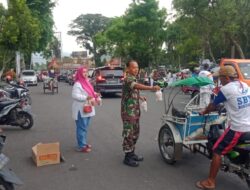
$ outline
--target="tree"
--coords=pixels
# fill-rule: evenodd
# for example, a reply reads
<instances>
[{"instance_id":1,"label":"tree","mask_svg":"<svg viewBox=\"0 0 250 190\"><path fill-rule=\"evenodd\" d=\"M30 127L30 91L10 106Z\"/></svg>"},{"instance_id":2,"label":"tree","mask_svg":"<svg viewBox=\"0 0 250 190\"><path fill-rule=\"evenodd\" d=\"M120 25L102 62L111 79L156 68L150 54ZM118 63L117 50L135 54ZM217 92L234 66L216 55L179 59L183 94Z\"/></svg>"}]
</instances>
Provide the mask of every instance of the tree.
<instances>
[{"instance_id":1,"label":"tree","mask_svg":"<svg viewBox=\"0 0 250 190\"><path fill-rule=\"evenodd\" d=\"M1 69L0 74L0 79L6 66L6 64L10 61L6 61L6 52L4 52L3 41L4 40L3 37L3 30L5 25L6 19L6 14L7 12L1 3L0 6L0 65Z\"/></svg>"},{"instance_id":2,"label":"tree","mask_svg":"<svg viewBox=\"0 0 250 190\"><path fill-rule=\"evenodd\" d=\"M11 60L14 60L15 52L18 51L25 55L26 59L26 64L30 62L31 53L37 51L41 51L45 49L47 45L51 40L53 35L53 30L52 32L53 25L52 8L54 7L54 3L50 2L50 0L8 0L8 10L5 10L1 5L0 8L0 58L2 66L2 72L11 62Z\"/></svg>"},{"instance_id":3,"label":"tree","mask_svg":"<svg viewBox=\"0 0 250 190\"><path fill-rule=\"evenodd\" d=\"M37 19L40 30L40 35L38 43L36 47L29 52L28 51L27 56L26 63L30 63L30 57L32 52L42 52L46 51L47 48L51 42L55 45L55 40L53 28L54 24L53 15L52 11L55 6L55 2L52 0L26 0L26 3L31 12L32 16L32 17Z\"/></svg>"},{"instance_id":4,"label":"tree","mask_svg":"<svg viewBox=\"0 0 250 190\"><path fill-rule=\"evenodd\" d=\"M125 14L121 17L115 18L103 33L97 35L98 44L107 49L107 51L112 53L113 55L120 56L126 61L130 59L136 59L139 63L140 67L150 67L158 65L164 56L163 45L166 33L165 34L165 30L167 26L166 19L166 9L159 9L157 0L136 0L131 3Z\"/></svg>"},{"instance_id":5,"label":"tree","mask_svg":"<svg viewBox=\"0 0 250 190\"><path fill-rule=\"evenodd\" d=\"M111 19L100 14L83 14L79 16L70 24L71 30L67 32L70 35L75 36L77 41L81 46L86 48L91 53L95 56L94 57L96 65L100 65L100 58L105 52L98 48L94 39L95 35L99 32L100 32L104 31L107 25L110 21Z\"/></svg>"},{"instance_id":6,"label":"tree","mask_svg":"<svg viewBox=\"0 0 250 190\"><path fill-rule=\"evenodd\" d=\"M214 62L217 58L226 57L233 57L246 58L245 54L249 55L249 39L247 34L249 33L250 14L249 12L250 4L248 0L235 0L231 1L223 0L179 0L174 0L173 3L179 17L183 17L188 18L196 23L197 27L201 28L194 33L194 28L189 31L189 34L193 34L203 41L202 42L200 49L202 53L201 57L208 55ZM238 51L236 53L234 49Z\"/></svg>"},{"instance_id":7,"label":"tree","mask_svg":"<svg viewBox=\"0 0 250 190\"><path fill-rule=\"evenodd\" d=\"M16 51L23 53L28 67L30 65L31 52L37 52L44 51L48 44L52 40L53 34L53 23L52 9L55 4L49 0L8 0L8 10L5 10L4 17L4 22L1 23L2 27L0 35L0 46L1 50L0 54L5 54L1 57L8 57L7 61L8 60L13 60ZM4 61L7 67L8 62ZM2 67L3 69L6 67Z\"/></svg>"},{"instance_id":8,"label":"tree","mask_svg":"<svg viewBox=\"0 0 250 190\"><path fill-rule=\"evenodd\" d=\"M13 20L16 24L18 35L18 36L17 40L15 44L11 44L15 50L19 50L25 53L30 52L37 48L39 44L39 41L41 32L38 19L33 17L30 10L27 6L25 0L9 0L9 8L8 10L9 14L9 18L13 18Z\"/></svg>"},{"instance_id":9,"label":"tree","mask_svg":"<svg viewBox=\"0 0 250 190\"><path fill-rule=\"evenodd\" d=\"M130 44L128 48L131 58L138 60L141 66L144 67L151 66L159 64L159 59L161 56L163 43L164 43L165 30L167 26L166 19L166 9L159 9L158 5L158 1L154 0L141 0L136 3L132 3L127 11L124 18L126 27L131 34Z\"/></svg>"},{"instance_id":10,"label":"tree","mask_svg":"<svg viewBox=\"0 0 250 190\"><path fill-rule=\"evenodd\" d=\"M1 35L1 46L5 55L8 55L8 60L13 60L16 51L26 54L28 52L32 52L38 45L40 37L40 32L39 23L37 19L32 17L31 12L27 6L25 0L8 0L8 10L6 10L5 23L4 21L3 29ZM6 65L4 65L3 70Z\"/></svg>"},{"instance_id":11,"label":"tree","mask_svg":"<svg viewBox=\"0 0 250 190\"><path fill-rule=\"evenodd\" d=\"M43 51L43 55L45 58L49 58L53 56L57 58L57 59L61 58L61 42L57 39L59 38L53 37L52 41L49 43L46 49L46 50Z\"/></svg>"},{"instance_id":12,"label":"tree","mask_svg":"<svg viewBox=\"0 0 250 190\"><path fill-rule=\"evenodd\" d=\"M202 38L197 35L198 32L198 35L201 31L200 27L198 27L196 22L191 18L185 17L180 17L175 20L175 22L171 23L168 27L166 32L167 34L165 40L167 55L168 62L172 64L173 65L186 65L188 62L193 60L198 61L200 56L202 53L202 48L203 42Z\"/></svg>"},{"instance_id":13,"label":"tree","mask_svg":"<svg viewBox=\"0 0 250 190\"><path fill-rule=\"evenodd\" d=\"M117 18L113 18L109 25L107 27L105 31L97 33L94 39L98 48L103 49L109 54L114 56L115 57L126 57L128 54L127 50L127 46L129 38L129 31L126 31L126 27L125 25L124 18L122 17L115 17Z\"/></svg>"}]
</instances>

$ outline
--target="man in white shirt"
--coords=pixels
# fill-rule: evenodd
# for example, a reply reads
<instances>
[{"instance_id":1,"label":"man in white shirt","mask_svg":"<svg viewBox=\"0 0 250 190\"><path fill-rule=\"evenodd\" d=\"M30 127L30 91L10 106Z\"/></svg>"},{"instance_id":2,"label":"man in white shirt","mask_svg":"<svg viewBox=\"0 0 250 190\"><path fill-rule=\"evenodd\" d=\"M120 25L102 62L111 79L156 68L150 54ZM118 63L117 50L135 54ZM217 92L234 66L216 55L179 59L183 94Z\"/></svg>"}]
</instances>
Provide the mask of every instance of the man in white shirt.
<instances>
[{"instance_id":1,"label":"man in white shirt","mask_svg":"<svg viewBox=\"0 0 250 190\"><path fill-rule=\"evenodd\" d=\"M222 86L218 94L214 100L201 114L203 115L215 110L216 106L221 103L224 103L226 108L229 120L229 126L217 141L213 148L213 156L211 164L210 169L209 177L205 180L196 182L196 186L201 189L215 189L215 179L219 170L221 163L221 157L231 151L237 144L240 138L245 134L250 131L250 89L247 84L236 79L238 74L232 66L225 66L220 68L219 73L219 78L221 82Z\"/></svg>"},{"instance_id":2,"label":"man in white shirt","mask_svg":"<svg viewBox=\"0 0 250 190\"><path fill-rule=\"evenodd\" d=\"M204 108L203 109L207 107L210 102L211 98L212 91L213 87L213 85L208 85L200 87L200 108ZM212 81L213 81L213 77L211 72L208 71L209 67L209 65L208 64L204 64L204 68L203 70L199 72L198 76L201 77L206 77L210 79Z\"/></svg>"}]
</instances>

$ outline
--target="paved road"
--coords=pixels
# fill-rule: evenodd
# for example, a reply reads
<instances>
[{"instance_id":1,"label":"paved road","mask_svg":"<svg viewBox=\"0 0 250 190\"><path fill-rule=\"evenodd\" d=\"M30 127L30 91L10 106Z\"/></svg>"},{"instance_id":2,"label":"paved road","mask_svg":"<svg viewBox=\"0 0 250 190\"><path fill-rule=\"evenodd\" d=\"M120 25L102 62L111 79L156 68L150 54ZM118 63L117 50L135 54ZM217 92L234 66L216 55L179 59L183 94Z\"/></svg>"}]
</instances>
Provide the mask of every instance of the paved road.
<instances>
[{"instance_id":1,"label":"paved road","mask_svg":"<svg viewBox=\"0 0 250 190\"><path fill-rule=\"evenodd\" d=\"M106 97L103 101L103 106L97 108L97 114L92 121L89 133L89 140L93 147L92 152L88 154L80 153L74 151L75 141L75 126L74 122L71 118L71 88L68 84L60 83L58 95L43 94L41 83L38 87L30 87L33 101L32 107L34 115L35 125L31 130L25 131L18 128L8 127L4 127L4 130L7 135L7 142L4 151L11 159L9 166L21 177L25 184L16 188L20 190L77 190L81 189L94 190L160 190L164 189L175 190L195 190L194 184L196 180L205 178L208 172L209 160L200 155L193 155L187 151L184 153L183 160L178 162L174 166L165 164L161 158L156 139L161 123L160 118L163 112L163 104L155 101L154 94L150 92L146 93L148 100L148 112L142 114L141 121L141 135L137 147L137 151L144 156L145 160L138 168L131 168L122 164L123 155L121 147L122 140L121 135L122 129L122 125L120 117L120 96ZM67 162L56 165L53 165L37 168L31 160L31 147L39 142L54 142L59 140L61 147L61 151ZM220 173L218 177L218 186L217 190L233 190L237 189L246 190L246 185L239 180L235 175Z\"/></svg>"}]
</instances>

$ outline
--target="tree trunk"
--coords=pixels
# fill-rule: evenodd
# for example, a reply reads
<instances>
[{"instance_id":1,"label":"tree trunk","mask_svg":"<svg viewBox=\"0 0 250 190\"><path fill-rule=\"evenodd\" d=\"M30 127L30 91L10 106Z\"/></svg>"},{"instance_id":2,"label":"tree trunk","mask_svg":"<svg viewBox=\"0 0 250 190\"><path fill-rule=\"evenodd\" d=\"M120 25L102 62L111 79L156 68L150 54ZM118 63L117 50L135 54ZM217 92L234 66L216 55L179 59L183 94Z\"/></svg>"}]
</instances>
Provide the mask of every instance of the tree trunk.
<instances>
[{"instance_id":1,"label":"tree trunk","mask_svg":"<svg viewBox=\"0 0 250 190\"><path fill-rule=\"evenodd\" d=\"M232 45L231 48L231 57L232 59L235 58L235 45Z\"/></svg>"},{"instance_id":2,"label":"tree trunk","mask_svg":"<svg viewBox=\"0 0 250 190\"><path fill-rule=\"evenodd\" d=\"M0 71L0 80L2 77L3 73L5 69L5 67L4 65Z\"/></svg>"},{"instance_id":3,"label":"tree trunk","mask_svg":"<svg viewBox=\"0 0 250 190\"><path fill-rule=\"evenodd\" d=\"M216 63L215 57L214 57L211 46L209 40L206 41L209 53L210 56L214 64L215 63Z\"/></svg>"},{"instance_id":4,"label":"tree trunk","mask_svg":"<svg viewBox=\"0 0 250 190\"><path fill-rule=\"evenodd\" d=\"M8 51L4 53L3 58L2 67L0 71L0 80L2 76L7 64L14 58L12 57L11 56L8 60L7 58L9 53Z\"/></svg>"},{"instance_id":5,"label":"tree trunk","mask_svg":"<svg viewBox=\"0 0 250 190\"><path fill-rule=\"evenodd\" d=\"M31 67L31 53L26 53L24 57L25 57L25 69L30 69Z\"/></svg>"},{"instance_id":6,"label":"tree trunk","mask_svg":"<svg viewBox=\"0 0 250 190\"><path fill-rule=\"evenodd\" d=\"M241 47L239 43L231 36L230 37L230 38L233 44L235 45L236 49L238 52L241 59L245 59L245 56Z\"/></svg>"}]
</instances>

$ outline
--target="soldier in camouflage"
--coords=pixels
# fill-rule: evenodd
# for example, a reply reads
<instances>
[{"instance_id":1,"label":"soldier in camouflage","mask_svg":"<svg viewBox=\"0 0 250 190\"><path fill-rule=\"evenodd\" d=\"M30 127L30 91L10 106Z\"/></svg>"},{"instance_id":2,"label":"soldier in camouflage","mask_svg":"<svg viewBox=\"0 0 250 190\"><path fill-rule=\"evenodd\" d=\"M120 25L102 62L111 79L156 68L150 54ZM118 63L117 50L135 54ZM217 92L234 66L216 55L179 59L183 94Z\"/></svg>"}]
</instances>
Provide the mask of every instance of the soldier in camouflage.
<instances>
[{"instance_id":1,"label":"soldier in camouflage","mask_svg":"<svg viewBox=\"0 0 250 190\"><path fill-rule=\"evenodd\" d=\"M127 74L123 84L121 104L121 115L123 123L123 131L122 135L124 139L123 140L123 150L125 153L124 164L134 167L140 166L139 165L138 161L142 161L143 157L135 154L135 145L138 139L140 130L139 122L140 114L140 104L139 100L146 100L146 98L141 96L139 90L151 90L155 91L160 90L160 86L147 86L137 83L136 77L139 70L137 61L132 60L127 63Z\"/></svg>"}]
</instances>

